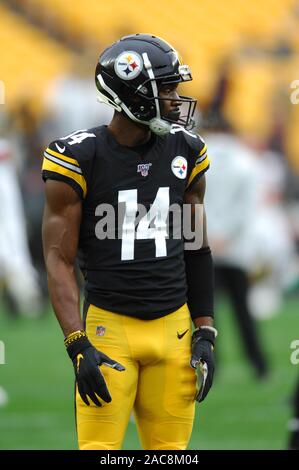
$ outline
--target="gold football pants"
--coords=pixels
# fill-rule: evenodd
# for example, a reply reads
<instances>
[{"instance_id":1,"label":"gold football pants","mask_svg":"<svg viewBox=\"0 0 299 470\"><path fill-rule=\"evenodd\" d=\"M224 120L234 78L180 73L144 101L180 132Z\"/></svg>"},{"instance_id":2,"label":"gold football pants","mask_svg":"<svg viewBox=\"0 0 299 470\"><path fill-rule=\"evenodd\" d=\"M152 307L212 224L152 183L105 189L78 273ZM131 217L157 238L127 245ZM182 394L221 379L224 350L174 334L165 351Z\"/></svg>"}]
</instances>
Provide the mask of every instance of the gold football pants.
<instances>
[{"instance_id":1,"label":"gold football pants","mask_svg":"<svg viewBox=\"0 0 299 470\"><path fill-rule=\"evenodd\" d=\"M100 449L115 450L121 448L132 409L134 411L138 432L143 448L147 450L159 449L163 450L186 449L189 441L193 425L196 388L196 374L189 364L191 353L191 322L189 310L186 304L175 312L158 319L146 321L110 312L90 305L87 312L86 329L89 340L96 348L123 365L127 370L119 372L104 365L100 367L113 400L108 404L104 402L102 407L97 407L92 403L87 407L76 390L76 408L79 449Z\"/></svg>"}]
</instances>

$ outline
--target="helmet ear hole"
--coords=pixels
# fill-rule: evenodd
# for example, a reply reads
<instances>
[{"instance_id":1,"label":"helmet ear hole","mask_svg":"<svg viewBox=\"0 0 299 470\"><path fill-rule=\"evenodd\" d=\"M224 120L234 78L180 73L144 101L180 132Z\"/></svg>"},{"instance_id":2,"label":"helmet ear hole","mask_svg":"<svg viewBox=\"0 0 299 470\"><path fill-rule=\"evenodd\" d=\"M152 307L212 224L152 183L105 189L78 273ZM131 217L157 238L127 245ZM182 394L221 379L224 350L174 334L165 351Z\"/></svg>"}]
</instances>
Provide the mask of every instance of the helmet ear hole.
<instances>
[{"instance_id":1,"label":"helmet ear hole","mask_svg":"<svg viewBox=\"0 0 299 470\"><path fill-rule=\"evenodd\" d=\"M126 84L122 83L121 83L118 94L122 100L124 102L128 104L129 103L135 103L139 102L138 94L137 96L134 91L129 88Z\"/></svg>"},{"instance_id":2,"label":"helmet ear hole","mask_svg":"<svg viewBox=\"0 0 299 470\"><path fill-rule=\"evenodd\" d=\"M121 95L123 102L127 104L128 108L137 119L146 120L150 117L154 117L152 110L154 110L154 106L151 111L149 108L150 101L146 101L138 94L129 88L125 84L121 88Z\"/></svg>"}]
</instances>

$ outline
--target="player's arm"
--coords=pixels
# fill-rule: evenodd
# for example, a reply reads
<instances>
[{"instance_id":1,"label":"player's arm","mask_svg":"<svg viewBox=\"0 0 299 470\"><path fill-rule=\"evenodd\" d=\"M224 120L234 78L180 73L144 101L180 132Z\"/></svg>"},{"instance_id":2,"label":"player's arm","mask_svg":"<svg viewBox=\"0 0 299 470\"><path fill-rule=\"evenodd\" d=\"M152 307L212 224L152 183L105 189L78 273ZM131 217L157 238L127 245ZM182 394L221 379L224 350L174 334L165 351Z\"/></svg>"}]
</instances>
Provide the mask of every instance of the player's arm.
<instances>
[{"instance_id":1,"label":"player's arm","mask_svg":"<svg viewBox=\"0 0 299 470\"><path fill-rule=\"evenodd\" d=\"M208 242L206 218L205 211L199 223L196 214L202 213L199 207L203 207L206 183L204 174L188 188L185 193L185 204L191 205L191 226L196 238L196 232L202 233L202 246L199 248L185 250L185 258L186 274L188 293L188 305L192 319L196 328L192 337L192 354L190 363L192 367L204 366L204 373L205 379L197 397L199 402L205 398L212 385L214 372L214 357L213 352L214 342L218 332L213 327L213 317L214 313L213 296L214 287L213 264L211 252Z\"/></svg>"},{"instance_id":2,"label":"player's arm","mask_svg":"<svg viewBox=\"0 0 299 470\"><path fill-rule=\"evenodd\" d=\"M43 222L43 240L44 254L48 277L48 284L51 301L56 315L65 336L65 343L69 355L73 363L79 392L83 401L89 406L88 396L97 406L102 406L98 398L110 403L111 398L104 379L98 366L104 364L119 370L125 370L122 366L94 348L87 338L80 315L80 294L75 275L75 262L78 244L82 210L82 205L79 196L70 185L60 181L46 180L46 201Z\"/></svg>"},{"instance_id":3,"label":"player's arm","mask_svg":"<svg viewBox=\"0 0 299 470\"><path fill-rule=\"evenodd\" d=\"M81 200L77 194L68 184L51 180L47 180L45 187L45 192L46 200L43 221L43 243L45 262L47 270L48 280L48 287L51 300L55 313L66 338L71 333L75 331L83 330L83 325L80 314L80 295L75 274L75 261L77 252L82 208Z\"/></svg>"}]
</instances>

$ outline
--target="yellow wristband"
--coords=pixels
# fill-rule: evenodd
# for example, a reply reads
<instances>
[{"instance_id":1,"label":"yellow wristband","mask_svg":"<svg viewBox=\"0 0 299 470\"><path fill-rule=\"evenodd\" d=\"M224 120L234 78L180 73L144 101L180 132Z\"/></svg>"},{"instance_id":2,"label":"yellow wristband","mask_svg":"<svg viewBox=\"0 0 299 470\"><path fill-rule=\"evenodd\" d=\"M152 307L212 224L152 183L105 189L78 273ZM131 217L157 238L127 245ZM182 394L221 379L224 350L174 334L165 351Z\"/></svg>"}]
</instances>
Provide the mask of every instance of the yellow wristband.
<instances>
[{"instance_id":1,"label":"yellow wristband","mask_svg":"<svg viewBox=\"0 0 299 470\"><path fill-rule=\"evenodd\" d=\"M64 343L67 348L71 343L72 343L82 337L87 337L86 332L81 330L78 330L71 333L64 339Z\"/></svg>"}]
</instances>

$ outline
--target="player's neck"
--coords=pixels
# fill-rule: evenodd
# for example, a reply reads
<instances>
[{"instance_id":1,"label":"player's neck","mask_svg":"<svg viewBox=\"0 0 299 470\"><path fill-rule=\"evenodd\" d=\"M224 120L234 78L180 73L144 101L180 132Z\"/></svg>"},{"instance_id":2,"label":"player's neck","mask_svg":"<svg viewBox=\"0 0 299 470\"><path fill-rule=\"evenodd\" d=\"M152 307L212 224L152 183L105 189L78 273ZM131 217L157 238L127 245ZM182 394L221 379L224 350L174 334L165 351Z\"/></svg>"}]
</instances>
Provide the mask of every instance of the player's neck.
<instances>
[{"instance_id":1,"label":"player's neck","mask_svg":"<svg viewBox=\"0 0 299 470\"><path fill-rule=\"evenodd\" d=\"M114 139L121 145L129 147L139 146L148 142L151 136L151 132L147 126L140 125L128 119L120 113L115 113L113 118L108 127L109 132L113 135Z\"/></svg>"}]
</instances>

